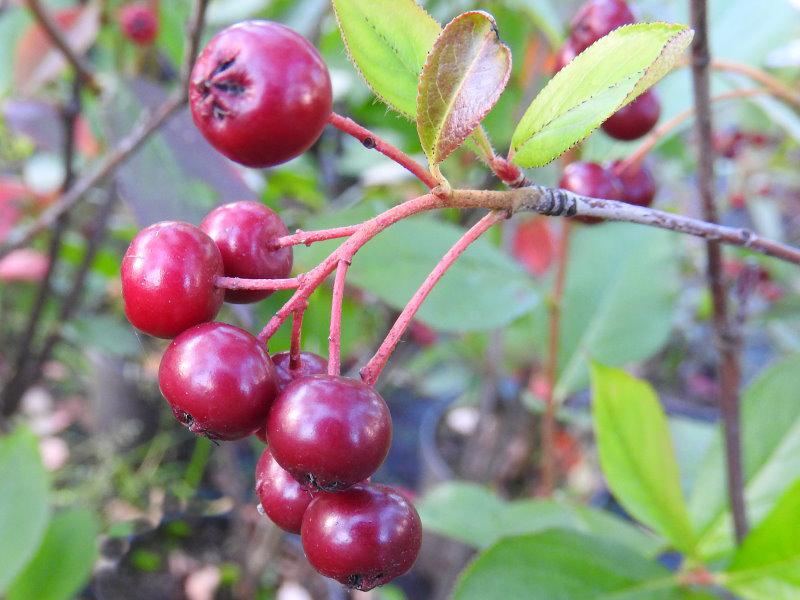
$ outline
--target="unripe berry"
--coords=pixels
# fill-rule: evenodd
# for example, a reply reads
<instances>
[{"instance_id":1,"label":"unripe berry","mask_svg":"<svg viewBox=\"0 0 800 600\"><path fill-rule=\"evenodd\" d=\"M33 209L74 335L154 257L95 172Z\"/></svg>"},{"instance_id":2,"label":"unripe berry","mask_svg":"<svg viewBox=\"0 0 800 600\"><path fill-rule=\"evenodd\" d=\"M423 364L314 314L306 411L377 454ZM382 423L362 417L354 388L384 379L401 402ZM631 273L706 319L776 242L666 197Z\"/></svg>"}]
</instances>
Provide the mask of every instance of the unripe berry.
<instances>
[{"instance_id":1,"label":"unripe berry","mask_svg":"<svg viewBox=\"0 0 800 600\"><path fill-rule=\"evenodd\" d=\"M212 439L231 440L243 438L253 433L265 420L277 392L277 377L270 358L262 344L248 332L227 324L215 322L202 324L185 331L172 342L163 355L159 370L159 383L162 393L169 403L177 419L195 433L204 435Z\"/></svg>"},{"instance_id":2,"label":"unripe berry","mask_svg":"<svg viewBox=\"0 0 800 600\"><path fill-rule=\"evenodd\" d=\"M659 100L651 90L647 90L632 102L616 112L603 123L602 128L605 133L618 140L629 141L637 139L649 133L659 120L661 109Z\"/></svg>"},{"instance_id":3,"label":"unripe berry","mask_svg":"<svg viewBox=\"0 0 800 600\"><path fill-rule=\"evenodd\" d=\"M269 449L265 448L257 464L256 471L256 491L265 514L279 527L288 532L299 534L304 514L313 497L312 493L303 487L273 459Z\"/></svg>"},{"instance_id":4,"label":"unripe berry","mask_svg":"<svg viewBox=\"0 0 800 600\"><path fill-rule=\"evenodd\" d=\"M635 22L635 17L624 0L589 0L579 8L571 24L571 36L578 51L581 52L596 41L618 27Z\"/></svg>"},{"instance_id":5,"label":"unripe berry","mask_svg":"<svg viewBox=\"0 0 800 600\"><path fill-rule=\"evenodd\" d=\"M119 16L119 22L122 30L126 37L136 44L142 46L151 45L156 38L158 33L158 17L150 7L145 2L136 2L124 6L120 9Z\"/></svg>"},{"instance_id":6,"label":"unripe berry","mask_svg":"<svg viewBox=\"0 0 800 600\"><path fill-rule=\"evenodd\" d=\"M258 202L248 201L241 201L220 206L209 213L200 224L200 228L217 244L222 257L225 275L231 277L270 279L288 277L291 271L293 254L291 247L274 249L270 246L277 238L285 235L289 232L280 217L268 207ZM268 290L225 290L225 300L234 303L245 303L254 302L268 297L272 292Z\"/></svg>"},{"instance_id":7,"label":"unripe berry","mask_svg":"<svg viewBox=\"0 0 800 600\"><path fill-rule=\"evenodd\" d=\"M133 326L144 332L157 337L170 338L195 325L213 319L221 307L224 291L214 286L216 278L224 273L222 258L216 244L200 229L187 223L174 221L165 221L147 227L136 235L122 259L121 271L122 291L126 315Z\"/></svg>"},{"instance_id":8,"label":"unripe berry","mask_svg":"<svg viewBox=\"0 0 800 600\"><path fill-rule=\"evenodd\" d=\"M338 376L314 375L295 380L286 387L275 402L267 420L267 438L275 460L303 484L313 488L328 491L345 489L370 477L382 463L388 452L392 435L391 417L387 406L381 397L369 386L361 381Z\"/></svg>"},{"instance_id":9,"label":"unripe berry","mask_svg":"<svg viewBox=\"0 0 800 600\"><path fill-rule=\"evenodd\" d=\"M316 49L302 36L280 24L267 21L247 21L227 28L215 35L201 53L192 71L189 95L191 110L195 124L208 141L220 152L232 160L246 166L260 168L280 164L304 153L319 137L332 111L332 93L328 70Z\"/></svg>"},{"instance_id":10,"label":"unripe berry","mask_svg":"<svg viewBox=\"0 0 800 600\"><path fill-rule=\"evenodd\" d=\"M322 574L350 587L365 591L387 583L410 569L417 557L421 544L422 530L420 518L412 504L401 494L387 486L362 484L336 494L321 494L313 500L306 510L302 523L301 536L304 551L311 565Z\"/></svg>"}]
</instances>

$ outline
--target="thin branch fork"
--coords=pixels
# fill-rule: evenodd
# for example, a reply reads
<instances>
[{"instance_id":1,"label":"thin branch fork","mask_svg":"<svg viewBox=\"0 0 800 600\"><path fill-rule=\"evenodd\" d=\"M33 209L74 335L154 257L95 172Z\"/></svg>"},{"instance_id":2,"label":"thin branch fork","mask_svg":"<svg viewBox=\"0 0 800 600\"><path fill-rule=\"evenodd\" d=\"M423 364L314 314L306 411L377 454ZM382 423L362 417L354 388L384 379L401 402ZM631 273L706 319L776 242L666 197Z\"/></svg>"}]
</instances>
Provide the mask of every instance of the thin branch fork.
<instances>
[{"instance_id":1,"label":"thin branch fork","mask_svg":"<svg viewBox=\"0 0 800 600\"><path fill-rule=\"evenodd\" d=\"M101 87L93 70L89 64L70 44L57 24L50 16L38 0L26 0L26 4L37 22L74 70L77 75L92 92L97 93L101 92Z\"/></svg>"}]
</instances>

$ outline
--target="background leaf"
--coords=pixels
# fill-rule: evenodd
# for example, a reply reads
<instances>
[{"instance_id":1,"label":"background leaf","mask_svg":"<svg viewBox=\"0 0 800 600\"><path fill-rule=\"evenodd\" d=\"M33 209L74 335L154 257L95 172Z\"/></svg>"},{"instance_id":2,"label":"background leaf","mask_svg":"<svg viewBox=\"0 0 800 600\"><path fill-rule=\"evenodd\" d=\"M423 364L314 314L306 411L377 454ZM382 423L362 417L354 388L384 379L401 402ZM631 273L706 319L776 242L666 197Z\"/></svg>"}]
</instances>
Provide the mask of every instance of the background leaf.
<instances>
[{"instance_id":1,"label":"background leaf","mask_svg":"<svg viewBox=\"0 0 800 600\"><path fill-rule=\"evenodd\" d=\"M29 431L20 428L0 439L0 537L4 542L0 547L0 594L4 591L17 574L34 554L44 536L50 516L48 478L41 461L37 440Z\"/></svg>"},{"instance_id":2,"label":"background leaf","mask_svg":"<svg viewBox=\"0 0 800 600\"><path fill-rule=\"evenodd\" d=\"M583 139L598 127L612 114L662 77L672 67L691 40L692 32L684 26L661 23L627 25L615 30L595 43L560 71L531 103L517 127L512 139L515 163L525 167L541 166L549 162Z\"/></svg>"},{"instance_id":3,"label":"background leaf","mask_svg":"<svg viewBox=\"0 0 800 600\"><path fill-rule=\"evenodd\" d=\"M97 556L96 539L99 532L98 524L92 513L85 509L76 509L55 515L48 528L41 545L34 556L9 589L7 600L68 600L75 597L76 593L89 578Z\"/></svg>"},{"instance_id":4,"label":"background leaf","mask_svg":"<svg viewBox=\"0 0 800 600\"><path fill-rule=\"evenodd\" d=\"M532 281L523 268L483 238L474 243L445 275L423 304L418 314L419 319L442 331L486 330L504 325L530 310L537 304L539 296ZM401 221L379 235L358 252L348 273L348 282L371 292L395 309L401 310L441 257L465 231L459 227L424 216ZM297 248L295 255L296 269L303 271L317 264L342 242L334 241L316 244L309 248ZM348 211L327 216L308 225L308 230L357 222L367 217L362 209L356 212Z\"/></svg>"},{"instance_id":5,"label":"background leaf","mask_svg":"<svg viewBox=\"0 0 800 600\"><path fill-rule=\"evenodd\" d=\"M605 537L630 548L643 555L652 556L663 546L662 542L648 533L610 513L600 510L563 501L533 500L504 501L486 487L474 483L453 481L442 484L429 491L416 505L426 530L450 537L477 548L485 548L505 537L538 532L553 528L562 528Z\"/></svg>"},{"instance_id":6,"label":"background leaf","mask_svg":"<svg viewBox=\"0 0 800 600\"><path fill-rule=\"evenodd\" d=\"M441 162L467 139L498 100L508 81L511 71L511 54L509 49L500 39L494 17L481 11L462 13L446 26L435 42L421 73L417 101L417 128L422 146L432 165Z\"/></svg>"},{"instance_id":7,"label":"background leaf","mask_svg":"<svg viewBox=\"0 0 800 600\"><path fill-rule=\"evenodd\" d=\"M413 0L333 0L333 6L344 43L351 61L378 98L408 119L414 120L416 112L416 102L419 77L428 53L441 30L440 25Z\"/></svg>"},{"instance_id":8,"label":"background leaf","mask_svg":"<svg viewBox=\"0 0 800 600\"><path fill-rule=\"evenodd\" d=\"M627 600L640 599L657 600L675 597L674 582L665 568L636 554L629 549L608 541L574 532L554 529L537 534L508 538L499 542L478 557L463 573L455 589L454 600L530 600L623 598Z\"/></svg>"},{"instance_id":9,"label":"background leaf","mask_svg":"<svg viewBox=\"0 0 800 600\"><path fill-rule=\"evenodd\" d=\"M800 405L797 401L797 391L800 387L800 355L795 355L777 363L762 372L745 391L742 397L742 428L743 468L745 480L745 499L751 526L757 526L785 490L800 477L800 463L797 459L800 448ZM701 533L698 548L700 555L707 558L718 557L733 548L733 541L730 516L728 509L722 438L719 431L696 475L696 482L689 503L690 513L696 529Z\"/></svg>"},{"instance_id":10,"label":"background leaf","mask_svg":"<svg viewBox=\"0 0 800 600\"><path fill-rule=\"evenodd\" d=\"M800 537L797 532L800 528L800 481L798 481L781 497L772 510L756 528L751 531L738 549L725 577L725 582L728 587L743 598L750 600L789 600L800 596Z\"/></svg>"},{"instance_id":11,"label":"background leaf","mask_svg":"<svg viewBox=\"0 0 800 600\"><path fill-rule=\"evenodd\" d=\"M620 370L594 363L592 367L592 410L601 467L612 493L626 510L643 523L654 529L684 552L691 552L695 539L680 485L680 477L666 417L655 392L648 383L637 379Z\"/></svg>"}]
</instances>

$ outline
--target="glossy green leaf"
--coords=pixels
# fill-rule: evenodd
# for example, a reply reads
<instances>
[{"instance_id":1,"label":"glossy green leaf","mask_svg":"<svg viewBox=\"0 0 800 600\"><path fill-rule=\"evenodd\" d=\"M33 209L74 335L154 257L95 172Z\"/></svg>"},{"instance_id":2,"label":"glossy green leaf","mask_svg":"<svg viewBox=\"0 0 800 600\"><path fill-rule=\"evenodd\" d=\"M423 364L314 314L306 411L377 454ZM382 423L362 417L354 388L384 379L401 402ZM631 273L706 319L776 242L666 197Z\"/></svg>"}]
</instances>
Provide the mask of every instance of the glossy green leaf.
<instances>
[{"instance_id":1,"label":"glossy green leaf","mask_svg":"<svg viewBox=\"0 0 800 600\"><path fill-rule=\"evenodd\" d=\"M507 538L487 549L463 572L453 595L454 600L579 600L619 599L634 600L663 600L676 598L675 578L662 566L638 555L627 548L609 541L571 531L553 529L536 534Z\"/></svg>"},{"instance_id":2,"label":"glossy green leaf","mask_svg":"<svg viewBox=\"0 0 800 600\"><path fill-rule=\"evenodd\" d=\"M0 595L37 550L45 533L50 516L48 477L40 458L37 440L29 431L20 428L8 435L0 438L0 540L4 541L0 546Z\"/></svg>"},{"instance_id":3,"label":"glossy green leaf","mask_svg":"<svg viewBox=\"0 0 800 600\"><path fill-rule=\"evenodd\" d=\"M465 141L495 104L506 85L511 72L511 54L509 49L500 39L495 20L491 15L481 11L473 11L459 15L446 26L435 42L420 75L417 102L417 128L422 146L431 164L440 163Z\"/></svg>"},{"instance_id":4,"label":"glossy green leaf","mask_svg":"<svg viewBox=\"0 0 800 600\"><path fill-rule=\"evenodd\" d=\"M675 299L679 282L677 262L677 237L673 233L625 224L608 223L599 226L576 229L572 237L569 265L563 303L558 362L559 373L554 393L560 401L589 382L587 356L609 366L621 366L648 358L665 344L671 331L675 312ZM544 345L547 340L546 316L542 311L539 316L539 337Z\"/></svg>"},{"instance_id":5,"label":"glossy green leaf","mask_svg":"<svg viewBox=\"0 0 800 600\"><path fill-rule=\"evenodd\" d=\"M504 501L489 489L474 483L462 482L448 482L435 487L416 503L426 530L441 534L477 548L485 548L505 537L534 533L553 528L567 529L610 539L646 556L654 556L663 545L660 540L622 519L604 511L563 501L533 500Z\"/></svg>"},{"instance_id":6,"label":"glossy green leaf","mask_svg":"<svg viewBox=\"0 0 800 600\"><path fill-rule=\"evenodd\" d=\"M800 404L797 400L797 391L800 387L800 355L794 355L777 363L763 371L743 393L741 414L742 428L743 468L745 483L745 501L751 526L756 526L790 485L800 477ZM699 553L706 558L713 558L721 555L733 548L732 530L727 498L723 445L720 431L699 468L689 506L695 528L700 532Z\"/></svg>"},{"instance_id":7,"label":"glossy green leaf","mask_svg":"<svg viewBox=\"0 0 800 600\"><path fill-rule=\"evenodd\" d=\"M780 499L772 510L755 529L750 532L736 552L724 578L725 585L745 600L790 600L800 597L800 507L800 481L796 481Z\"/></svg>"},{"instance_id":8,"label":"glossy green leaf","mask_svg":"<svg viewBox=\"0 0 800 600\"><path fill-rule=\"evenodd\" d=\"M648 383L631 376L620 370L592 363L592 410L601 467L610 489L623 507L636 518L659 533L682 551L691 553L695 539L680 485L680 476L666 416L653 389Z\"/></svg>"},{"instance_id":9,"label":"glossy green leaf","mask_svg":"<svg viewBox=\"0 0 800 600\"><path fill-rule=\"evenodd\" d=\"M443 331L463 331L492 329L508 323L536 306L539 298L531 279L523 269L484 238L471 245L445 275L423 304L418 314L420 319ZM393 308L402 309L442 256L465 232L459 227L424 215L399 222L366 244L356 255L348 272L348 282L374 294ZM297 248L295 258L297 269L306 270L317 264L338 245L340 241L315 244L310 248ZM358 222L358 218L352 219L353 211L327 216L311 224L308 229Z\"/></svg>"},{"instance_id":10,"label":"glossy green leaf","mask_svg":"<svg viewBox=\"0 0 800 600\"><path fill-rule=\"evenodd\" d=\"M333 0L333 6L341 34L350 59L376 96L393 109L411 120L415 119L418 80L427 56L441 30L440 25L413 0Z\"/></svg>"},{"instance_id":11,"label":"glossy green leaf","mask_svg":"<svg viewBox=\"0 0 800 600\"><path fill-rule=\"evenodd\" d=\"M531 103L517 127L512 139L515 163L525 167L541 166L549 162L586 137L615 112L662 78L677 62L692 38L692 31L684 26L661 23L648 23L625 26L615 30L591 46L560 71Z\"/></svg>"},{"instance_id":12,"label":"glossy green leaf","mask_svg":"<svg viewBox=\"0 0 800 600\"><path fill-rule=\"evenodd\" d=\"M71 600L88 580L97 557L97 547L96 540L99 530L97 521L93 514L85 509L76 509L55 515L48 528L41 545L32 559L16 579L9 589L7 600Z\"/></svg>"}]
</instances>

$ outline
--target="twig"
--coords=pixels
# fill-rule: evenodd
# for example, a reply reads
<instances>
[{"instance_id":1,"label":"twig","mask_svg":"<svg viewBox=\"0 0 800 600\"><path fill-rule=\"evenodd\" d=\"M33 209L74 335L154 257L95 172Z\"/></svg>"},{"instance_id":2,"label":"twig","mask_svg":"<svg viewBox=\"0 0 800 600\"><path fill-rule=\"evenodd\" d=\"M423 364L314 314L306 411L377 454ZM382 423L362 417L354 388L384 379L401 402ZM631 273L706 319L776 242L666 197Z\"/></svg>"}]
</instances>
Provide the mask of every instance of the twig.
<instances>
[{"instance_id":1,"label":"twig","mask_svg":"<svg viewBox=\"0 0 800 600\"><path fill-rule=\"evenodd\" d=\"M328 371L328 375L339 375L341 371L341 337L342 307L346 280L346 276L350 263L350 259L340 259L337 264L332 296L330 321Z\"/></svg>"},{"instance_id":2,"label":"twig","mask_svg":"<svg viewBox=\"0 0 800 600\"><path fill-rule=\"evenodd\" d=\"M300 284L300 279L296 277L283 279L253 279L230 277L221 276L216 278L214 284L217 287L229 290L284 290L297 288Z\"/></svg>"},{"instance_id":3,"label":"twig","mask_svg":"<svg viewBox=\"0 0 800 600\"><path fill-rule=\"evenodd\" d=\"M92 92L97 93L101 92L101 87L94 72L88 62L77 52L71 46L59 27L41 5L39 0L26 0L26 4L34 16L37 22L64 57L72 66L77 76Z\"/></svg>"},{"instance_id":4,"label":"twig","mask_svg":"<svg viewBox=\"0 0 800 600\"><path fill-rule=\"evenodd\" d=\"M290 234L276 239L272 244L274 249L298 245L304 245L309 246L316 242L323 241L345 237L349 237L358 229L359 225L346 226L322 230L312 231L307 231L297 230L294 234Z\"/></svg>"},{"instance_id":5,"label":"twig","mask_svg":"<svg viewBox=\"0 0 800 600\"><path fill-rule=\"evenodd\" d=\"M368 149L374 149L383 154L406 169L430 189L437 186L438 182L429 171L402 151L351 119L333 112L328 120L330 124L358 140Z\"/></svg>"},{"instance_id":6,"label":"twig","mask_svg":"<svg viewBox=\"0 0 800 600\"><path fill-rule=\"evenodd\" d=\"M556 425L556 404L554 394L557 375L560 334L561 314L568 263L571 232L571 223L568 219L563 222L556 258L557 267L552 297L549 302L549 338L547 359L545 374L547 388L545 398L545 410L542 421L542 445L541 472L542 476L541 491L545 497L551 497L556 486L556 464L555 447Z\"/></svg>"},{"instance_id":7,"label":"twig","mask_svg":"<svg viewBox=\"0 0 800 600\"><path fill-rule=\"evenodd\" d=\"M424 301L435 286L446 272L469 246L496 223L508 217L508 213L504 211L494 211L486 215L464 234L447 252L431 272L406 305L375 354L361 370L361 377L369 386L374 384L400 340Z\"/></svg>"},{"instance_id":8,"label":"twig","mask_svg":"<svg viewBox=\"0 0 800 600\"><path fill-rule=\"evenodd\" d=\"M711 69L736 73L747 77L761 84L774 96L782 99L796 108L800 110L800 93L788 86L778 79L762 70L749 65L728 60L718 59L711 59Z\"/></svg>"},{"instance_id":9,"label":"twig","mask_svg":"<svg viewBox=\"0 0 800 600\"><path fill-rule=\"evenodd\" d=\"M748 529L744 498L744 484L741 455L739 400L740 371L739 354L741 342L739 333L730 322L726 290L723 280L721 248L718 240L709 240L707 244L707 278L713 301L713 321L717 348L720 355L719 375L721 386L719 399L725 439L728 491L736 539L739 544L746 535ZM704 219L712 224L718 221L714 197L714 156L711 119L709 73L710 59L706 0L691 0L692 23L695 33L692 49L692 70L698 138L698 186L703 205Z\"/></svg>"}]
</instances>

